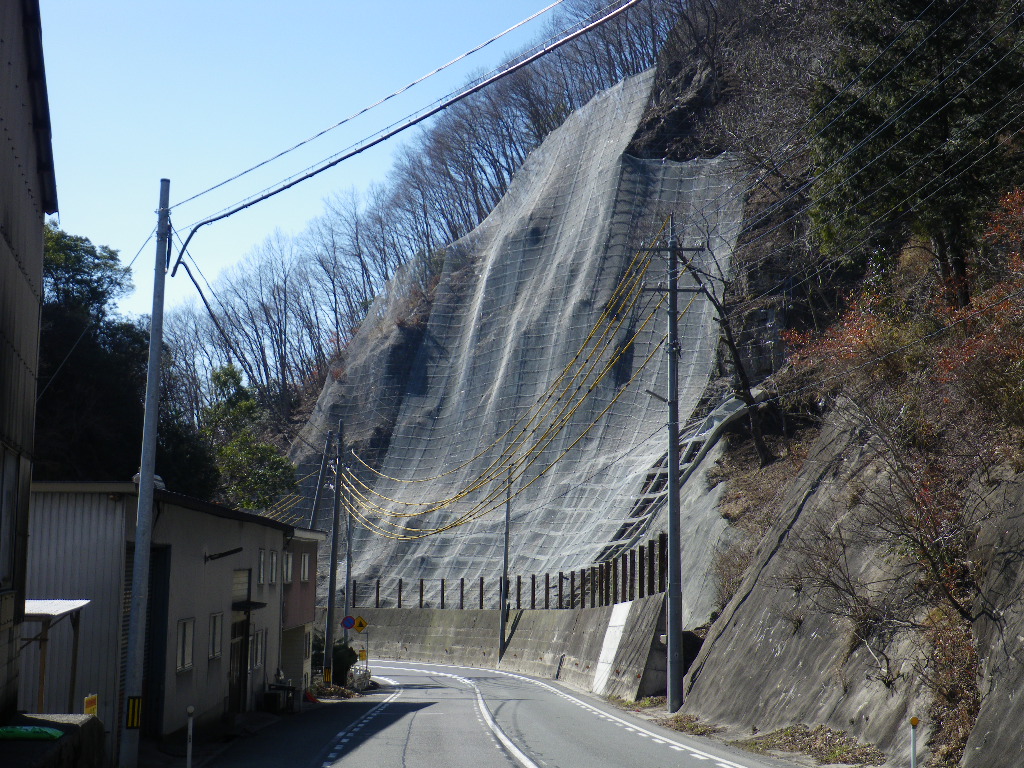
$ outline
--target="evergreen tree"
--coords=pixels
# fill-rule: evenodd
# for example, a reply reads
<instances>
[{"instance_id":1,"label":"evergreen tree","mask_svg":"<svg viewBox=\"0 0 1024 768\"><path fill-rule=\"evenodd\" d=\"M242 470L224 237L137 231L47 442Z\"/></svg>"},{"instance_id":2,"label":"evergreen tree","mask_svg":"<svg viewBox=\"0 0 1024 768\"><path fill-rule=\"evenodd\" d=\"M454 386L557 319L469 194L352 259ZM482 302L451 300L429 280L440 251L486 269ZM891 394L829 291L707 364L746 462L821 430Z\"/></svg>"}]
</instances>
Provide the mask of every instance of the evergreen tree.
<instances>
[{"instance_id":1,"label":"evergreen tree","mask_svg":"<svg viewBox=\"0 0 1024 768\"><path fill-rule=\"evenodd\" d=\"M1019 48L1020 4L1011 0L868 0L852 9L846 33L850 39L831 76L818 91L815 151L818 174L813 191L814 215L825 251L855 261L901 246L911 234L930 243L945 283L949 304L962 307L969 303L968 261L979 235L981 216L1019 177L1019 162L1012 138L1021 126L1022 57Z\"/></svg>"},{"instance_id":2,"label":"evergreen tree","mask_svg":"<svg viewBox=\"0 0 1024 768\"><path fill-rule=\"evenodd\" d=\"M149 338L146 324L115 315L114 301L132 288L128 271L121 265L116 251L47 224L44 234L44 270L34 472L36 480L127 481L139 470ZM216 470L197 430L168 410L162 408L156 469L171 490L208 499L216 486Z\"/></svg>"},{"instance_id":3,"label":"evergreen tree","mask_svg":"<svg viewBox=\"0 0 1024 768\"><path fill-rule=\"evenodd\" d=\"M214 404L204 413L204 431L213 446L220 477L221 494L226 502L239 507L252 510L266 509L281 495L291 491L294 486L294 467L274 446L262 440L260 436L267 424L268 414L243 383L241 372L231 364L212 373Z\"/></svg>"}]
</instances>

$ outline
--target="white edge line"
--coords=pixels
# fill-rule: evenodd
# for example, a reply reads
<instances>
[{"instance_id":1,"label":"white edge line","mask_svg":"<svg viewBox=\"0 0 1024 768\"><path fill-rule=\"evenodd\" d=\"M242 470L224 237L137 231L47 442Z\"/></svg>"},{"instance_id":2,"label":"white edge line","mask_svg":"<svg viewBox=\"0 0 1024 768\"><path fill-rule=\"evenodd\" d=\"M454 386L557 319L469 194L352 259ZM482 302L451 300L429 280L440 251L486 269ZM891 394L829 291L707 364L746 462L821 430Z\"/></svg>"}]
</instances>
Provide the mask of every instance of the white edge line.
<instances>
[{"instance_id":1,"label":"white edge line","mask_svg":"<svg viewBox=\"0 0 1024 768\"><path fill-rule=\"evenodd\" d=\"M489 729L511 755L525 768L539 768L536 763L529 759L506 735L494 720L486 705L481 691L478 686L469 679L455 675L428 670L405 667L390 668L403 670L401 671L415 672L428 675L437 675L452 678L459 682L468 684L476 693L478 707ZM383 665L377 665L378 667L389 668ZM466 667L464 669L476 669Z\"/></svg>"},{"instance_id":2,"label":"white edge line","mask_svg":"<svg viewBox=\"0 0 1024 768\"><path fill-rule=\"evenodd\" d=\"M486 723L492 732L499 740L514 758L525 768L540 768L532 761L507 737L499 726L495 722L486 706L480 689L474 685L477 695L477 700L478 706L484 717Z\"/></svg>"},{"instance_id":3,"label":"white edge line","mask_svg":"<svg viewBox=\"0 0 1024 768\"><path fill-rule=\"evenodd\" d=\"M630 722L608 713L549 684L521 675L501 670L432 663L433 662L411 662L415 663L493 673L532 683L571 700L585 708L606 716L619 723L631 727L644 734L684 748L704 758L713 760L728 768L749 768L751 766L733 762L729 760L703 751L689 744L677 741L673 739L646 729L641 725ZM386 665L376 665L380 667L421 672L435 675L429 670L412 670L407 667L386 667ZM539 768L531 762L532 768Z\"/></svg>"}]
</instances>

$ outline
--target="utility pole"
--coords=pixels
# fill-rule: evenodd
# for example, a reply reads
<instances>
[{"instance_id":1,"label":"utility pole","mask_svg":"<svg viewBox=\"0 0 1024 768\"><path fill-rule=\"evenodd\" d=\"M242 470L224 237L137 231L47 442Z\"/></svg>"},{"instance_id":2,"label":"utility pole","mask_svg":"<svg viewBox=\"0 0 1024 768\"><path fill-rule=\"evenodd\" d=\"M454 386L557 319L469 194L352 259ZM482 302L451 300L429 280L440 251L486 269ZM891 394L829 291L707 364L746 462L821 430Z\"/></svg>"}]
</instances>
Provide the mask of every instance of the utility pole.
<instances>
[{"instance_id":1,"label":"utility pole","mask_svg":"<svg viewBox=\"0 0 1024 768\"><path fill-rule=\"evenodd\" d=\"M312 509L310 515L308 528L313 529L316 523L316 514L318 510L326 473L326 469L333 439L333 431L328 431L317 482Z\"/></svg>"},{"instance_id":2,"label":"utility pole","mask_svg":"<svg viewBox=\"0 0 1024 768\"><path fill-rule=\"evenodd\" d=\"M155 466L159 405L165 276L167 271L171 231L169 220L169 179L161 179L160 184L154 279L142 446L141 451L138 500L127 647L127 665L125 687L124 727L119 747L119 768L135 768L137 764L142 711L142 696L146 626L155 483Z\"/></svg>"},{"instance_id":3,"label":"utility pole","mask_svg":"<svg viewBox=\"0 0 1024 768\"><path fill-rule=\"evenodd\" d=\"M347 618L350 614L352 602L350 593L352 582L352 517L351 510L346 502L346 566L345 571L346 575L345 588L345 612L344 614ZM344 640L346 645L350 645L350 630L347 624L344 628ZM339 442L338 460L340 473L343 466L342 461L342 447Z\"/></svg>"},{"instance_id":4,"label":"utility pole","mask_svg":"<svg viewBox=\"0 0 1024 768\"><path fill-rule=\"evenodd\" d=\"M504 527L503 567L500 594L500 625L499 648L499 662L502 658L506 648L506 637L508 610L509 584L508 570L509 566L510 513L511 501L512 469L511 464L508 469L506 484L506 497Z\"/></svg>"},{"instance_id":5,"label":"utility pole","mask_svg":"<svg viewBox=\"0 0 1024 768\"><path fill-rule=\"evenodd\" d=\"M679 255L672 216L670 220L668 272L668 335L669 339L668 384L668 553L666 633L667 637L667 707L669 714L678 711L683 702L682 679L682 625L680 527L678 366L680 347L678 333L678 287Z\"/></svg>"},{"instance_id":6,"label":"utility pole","mask_svg":"<svg viewBox=\"0 0 1024 768\"><path fill-rule=\"evenodd\" d=\"M670 216L668 249L654 248L648 250L668 252L668 366L667 399L648 390L649 394L668 404L667 438L668 492L668 542L666 628L667 650L667 708L669 713L675 713L683 704L682 679L683 675L682 638L680 487L678 360L681 352L678 330L678 297L680 292L701 293L713 300L701 284L680 289L678 282L680 275L680 254L707 251L706 244L684 248L679 246L675 235L674 216Z\"/></svg>"},{"instance_id":7,"label":"utility pole","mask_svg":"<svg viewBox=\"0 0 1024 768\"><path fill-rule=\"evenodd\" d=\"M336 600L337 582L338 548L338 531L340 523L341 479L341 459L344 441L344 426L343 421L339 420L337 444L333 515L329 580L329 591L325 632L324 665L325 682L335 684L333 678L333 654Z\"/></svg>"}]
</instances>

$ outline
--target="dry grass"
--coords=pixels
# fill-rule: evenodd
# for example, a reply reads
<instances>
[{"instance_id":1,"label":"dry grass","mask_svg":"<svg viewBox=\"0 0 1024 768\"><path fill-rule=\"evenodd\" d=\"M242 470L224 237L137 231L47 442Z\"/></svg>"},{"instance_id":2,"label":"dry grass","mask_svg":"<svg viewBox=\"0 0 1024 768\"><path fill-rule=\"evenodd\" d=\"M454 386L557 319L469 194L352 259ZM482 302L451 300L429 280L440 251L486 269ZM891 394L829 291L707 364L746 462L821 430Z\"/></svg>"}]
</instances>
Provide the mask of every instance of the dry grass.
<instances>
[{"instance_id":1,"label":"dry grass","mask_svg":"<svg viewBox=\"0 0 1024 768\"><path fill-rule=\"evenodd\" d=\"M693 735L702 736L712 736L722 731L722 728L700 721L696 716L688 714L677 714L670 716L656 719L657 724L663 727Z\"/></svg>"},{"instance_id":2,"label":"dry grass","mask_svg":"<svg viewBox=\"0 0 1024 768\"><path fill-rule=\"evenodd\" d=\"M771 464L761 467L751 440L732 436L727 452L709 474L711 483L728 482L720 506L722 516L733 526L736 535L729 546L717 553L713 568L719 606L723 607L735 593L763 538L776 522L786 489L802 468L811 444L818 434L818 429L805 429L791 438L767 437L771 449L778 458Z\"/></svg>"},{"instance_id":3,"label":"dry grass","mask_svg":"<svg viewBox=\"0 0 1024 768\"><path fill-rule=\"evenodd\" d=\"M744 740L732 742L735 746L760 754L769 754L774 751L806 754L814 758L819 764L868 765L883 765L886 761L886 755L873 745L862 745L842 731L833 730L821 725L812 729L805 725L796 725Z\"/></svg>"}]
</instances>

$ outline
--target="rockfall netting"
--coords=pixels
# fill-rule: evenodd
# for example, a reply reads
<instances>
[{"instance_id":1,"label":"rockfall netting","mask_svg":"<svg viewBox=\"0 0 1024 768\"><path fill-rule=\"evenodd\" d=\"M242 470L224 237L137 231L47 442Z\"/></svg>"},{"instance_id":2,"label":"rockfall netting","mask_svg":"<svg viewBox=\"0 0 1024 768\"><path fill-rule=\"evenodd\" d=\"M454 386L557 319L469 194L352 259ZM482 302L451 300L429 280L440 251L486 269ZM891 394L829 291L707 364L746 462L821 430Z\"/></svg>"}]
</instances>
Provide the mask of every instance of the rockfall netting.
<instances>
[{"instance_id":1,"label":"rockfall netting","mask_svg":"<svg viewBox=\"0 0 1024 768\"><path fill-rule=\"evenodd\" d=\"M667 374L665 293L669 215L681 246L707 245L706 251L685 255L711 275L725 276L741 222L742 194L733 163L726 157L680 163L636 159L623 154L648 101L653 75L647 72L602 93L549 136L520 169L505 198L473 233L442 251L415 259L375 305L332 375L293 454L299 466L301 494L275 511L284 520L330 530L333 490L326 488L315 517L311 510L325 436L343 420L345 437L344 506L353 513L353 577L365 582L380 577L385 603L394 601L393 583L404 578L411 598L414 580L428 579L427 602L436 606L439 578L496 580L501 568L506 493L511 496L511 573L540 574L588 566L664 528L665 402ZM714 309L704 296L691 291L680 296L680 418L692 430L707 411L708 383L716 376L718 333ZM724 528L700 491L689 494L693 520L684 524L684 538L691 542L691 567L706 574L710 552ZM692 286L692 277L684 272L679 282Z\"/></svg>"}]
</instances>

